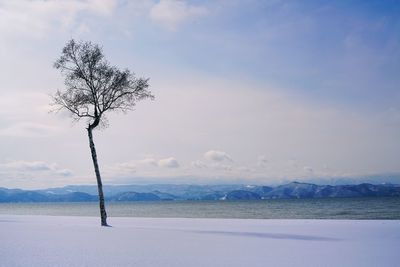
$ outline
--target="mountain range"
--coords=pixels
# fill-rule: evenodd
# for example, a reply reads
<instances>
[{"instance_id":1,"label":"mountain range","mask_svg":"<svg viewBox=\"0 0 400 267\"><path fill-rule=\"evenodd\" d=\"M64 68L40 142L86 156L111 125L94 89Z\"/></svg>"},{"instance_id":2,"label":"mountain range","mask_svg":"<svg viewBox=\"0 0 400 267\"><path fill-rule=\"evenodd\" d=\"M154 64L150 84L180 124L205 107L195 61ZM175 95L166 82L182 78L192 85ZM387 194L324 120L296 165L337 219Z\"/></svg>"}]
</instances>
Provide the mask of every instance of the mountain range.
<instances>
[{"instance_id":1,"label":"mountain range","mask_svg":"<svg viewBox=\"0 0 400 267\"><path fill-rule=\"evenodd\" d=\"M390 196L400 197L400 185L386 184L375 185L366 183L355 185L319 185L308 183L291 182L287 184L274 187L253 185L170 185L166 184L162 185L107 185L103 187L107 201L158 201L191 200L250 200L275 199L329 198L360 197L386 197ZM68 186L60 188L52 188L40 190L28 190L0 188L0 202L82 202L97 201L97 187L93 185L87 185L83 186Z\"/></svg>"}]
</instances>

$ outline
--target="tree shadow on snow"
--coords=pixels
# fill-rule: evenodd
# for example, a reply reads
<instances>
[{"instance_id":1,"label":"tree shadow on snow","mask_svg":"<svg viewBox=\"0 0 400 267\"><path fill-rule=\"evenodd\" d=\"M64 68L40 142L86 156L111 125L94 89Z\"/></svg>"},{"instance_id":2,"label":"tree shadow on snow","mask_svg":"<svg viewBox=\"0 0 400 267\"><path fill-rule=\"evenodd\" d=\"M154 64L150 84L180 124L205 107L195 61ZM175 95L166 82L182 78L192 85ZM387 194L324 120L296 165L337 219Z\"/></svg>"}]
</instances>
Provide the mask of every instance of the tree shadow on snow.
<instances>
[{"instance_id":1,"label":"tree shadow on snow","mask_svg":"<svg viewBox=\"0 0 400 267\"><path fill-rule=\"evenodd\" d=\"M288 234L278 233L270 233L248 232L243 232L221 231L205 231L198 230L194 231L190 231L192 232L202 234L215 234L219 235L236 236L243 236L260 238L277 239L299 240L308 241L338 241L341 239L326 237L315 236L305 235Z\"/></svg>"}]
</instances>

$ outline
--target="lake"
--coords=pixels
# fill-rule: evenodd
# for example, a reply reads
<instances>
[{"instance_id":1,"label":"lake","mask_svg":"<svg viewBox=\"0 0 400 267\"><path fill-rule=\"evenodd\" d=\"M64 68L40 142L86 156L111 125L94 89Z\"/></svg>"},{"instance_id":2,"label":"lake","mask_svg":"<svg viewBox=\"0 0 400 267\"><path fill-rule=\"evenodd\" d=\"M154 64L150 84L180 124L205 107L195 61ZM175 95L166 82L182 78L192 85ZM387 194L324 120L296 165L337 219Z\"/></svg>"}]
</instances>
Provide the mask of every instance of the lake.
<instances>
[{"instance_id":1,"label":"lake","mask_svg":"<svg viewBox=\"0 0 400 267\"><path fill-rule=\"evenodd\" d=\"M170 217L193 218L241 218L264 219L400 219L400 197L382 197L380 198L348 198L314 199L287 199L271 200L249 201L167 201L145 202L106 202L108 216L115 217ZM39 215L87 216L99 216L98 205L96 202L75 203L68 203L0 203L0 214Z\"/></svg>"}]
</instances>

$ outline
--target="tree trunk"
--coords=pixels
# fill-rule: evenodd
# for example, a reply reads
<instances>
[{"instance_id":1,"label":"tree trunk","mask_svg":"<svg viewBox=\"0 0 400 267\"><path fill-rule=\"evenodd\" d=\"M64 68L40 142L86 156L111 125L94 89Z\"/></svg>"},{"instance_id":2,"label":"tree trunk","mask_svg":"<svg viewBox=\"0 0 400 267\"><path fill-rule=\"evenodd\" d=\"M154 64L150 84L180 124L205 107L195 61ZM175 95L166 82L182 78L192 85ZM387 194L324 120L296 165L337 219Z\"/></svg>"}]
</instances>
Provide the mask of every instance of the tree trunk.
<instances>
[{"instance_id":1,"label":"tree trunk","mask_svg":"<svg viewBox=\"0 0 400 267\"><path fill-rule=\"evenodd\" d=\"M104 196L103 191L101 178L100 171L98 166L96 150L94 145L92 132L93 128L89 126L87 129L88 131L89 142L91 151L92 158L94 166L96 177L98 188L99 202L101 221L101 225L104 226L108 226L107 221L107 217L104 200Z\"/></svg>"}]
</instances>

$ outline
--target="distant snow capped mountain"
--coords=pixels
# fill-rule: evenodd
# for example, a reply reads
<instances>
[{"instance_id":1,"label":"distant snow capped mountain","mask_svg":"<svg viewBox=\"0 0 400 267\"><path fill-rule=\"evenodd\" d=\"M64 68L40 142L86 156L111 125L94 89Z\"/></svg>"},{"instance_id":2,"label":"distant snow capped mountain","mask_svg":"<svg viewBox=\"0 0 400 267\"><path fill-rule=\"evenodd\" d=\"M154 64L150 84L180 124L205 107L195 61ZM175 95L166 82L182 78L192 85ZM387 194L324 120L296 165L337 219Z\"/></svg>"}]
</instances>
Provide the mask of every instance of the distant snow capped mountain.
<instances>
[{"instance_id":1,"label":"distant snow capped mountain","mask_svg":"<svg viewBox=\"0 0 400 267\"><path fill-rule=\"evenodd\" d=\"M261 196L258 194L254 192L243 190L235 190L228 193L225 198L227 200L257 200L261 199Z\"/></svg>"},{"instance_id":2,"label":"distant snow capped mountain","mask_svg":"<svg viewBox=\"0 0 400 267\"><path fill-rule=\"evenodd\" d=\"M305 183L293 182L288 184L277 187L267 193L263 196L265 199L298 198L320 198L355 197L368 197L391 196L400 196L400 186L394 185L376 185L370 184L348 185L340 185L336 186L324 185L318 185Z\"/></svg>"},{"instance_id":3,"label":"distant snow capped mountain","mask_svg":"<svg viewBox=\"0 0 400 267\"><path fill-rule=\"evenodd\" d=\"M28 191L16 189L8 189L0 188L0 202L81 202L94 201L98 200L97 196L96 196L81 192L75 192L59 194L52 192L44 191L46 192L38 191Z\"/></svg>"},{"instance_id":4,"label":"distant snow capped mountain","mask_svg":"<svg viewBox=\"0 0 400 267\"><path fill-rule=\"evenodd\" d=\"M155 201L178 200L249 200L272 199L292 199L315 198L370 197L383 197L385 196L400 197L400 185L385 184L377 185L369 184L365 183L357 185L339 185L335 186L327 185L318 185L307 183L292 182L288 184L275 187L249 185L134 185L112 186L105 186L106 198L109 201ZM97 186L66 186L68 187L30 191L18 189L12 189L0 188L0 202L76 202L97 201Z\"/></svg>"}]
</instances>

